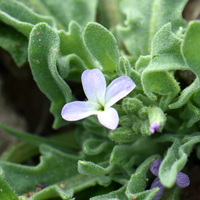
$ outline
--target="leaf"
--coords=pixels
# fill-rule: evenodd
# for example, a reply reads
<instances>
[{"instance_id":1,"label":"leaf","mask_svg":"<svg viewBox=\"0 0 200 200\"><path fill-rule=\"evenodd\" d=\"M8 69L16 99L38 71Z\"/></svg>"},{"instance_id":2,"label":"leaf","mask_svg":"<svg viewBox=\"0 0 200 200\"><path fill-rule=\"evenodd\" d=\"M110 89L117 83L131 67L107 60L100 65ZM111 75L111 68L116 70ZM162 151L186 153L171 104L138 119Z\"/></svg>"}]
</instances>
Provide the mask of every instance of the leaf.
<instances>
[{"instance_id":1,"label":"leaf","mask_svg":"<svg viewBox=\"0 0 200 200\"><path fill-rule=\"evenodd\" d=\"M113 72L118 64L119 60L119 52L116 41L115 37L108 30L98 23L91 22L87 24L87 25L84 32L84 41L86 46L92 55L98 60L102 67L103 72L104 71Z\"/></svg>"},{"instance_id":2,"label":"leaf","mask_svg":"<svg viewBox=\"0 0 200 200\"><path fill-rule=\"evenodd\" d=\"M169 106L172 109L178 108L186 104L193 94L198 93L200 90L200 85L199 81L200 75L200 71L199 64L200 66L200 61L199 57L200 49L199 45L198 45L200 41L200 37L198 33L200 29L200 23L197 21L193 21L195 22L190 22L186 31L186 33L183 42L181 46L182 53L185 60L189 68L190 69L195 73L197 77L193 83L189 86L183 90L177 102L174 103Z\"/></svg>"},{"instance_id":3,"label":"leaf","mask_svg":"<svg viewBox=\"0 0 200 200\"><path fill-rule=\"evenodd\" d=\"M159 141L162 142L169 141L173 141L173 145L168 149L167 154L159 168L159 177L162 184L166 187L171 188L175 183L178 172L182 170L183 169L192 150L195 144L200 142L200 137L196 134L192 136L186 136L182 139L182 143L181 140L182 136L165 135L160 138Z\"/></svg>"},{"instance_id":4,"label":"leaf","mask_svg":"<svg viewBox=\"0 0 200 200\"><path fill-rule=\"evenodd\" d=\"M87 48L86 47L83 40L83 32L80 26L77 22L73 21L72 20L69 24L69 28L68 32L66 32L63 30L58 31L58 32L60 39L60 52L62 56L71 55L75 55L85 64L82 64L82 69L79 67L82 71L89 68L90 69L94 69L92 68L98 67L99 64L97 62L91 55ZM77 65L73 66L76 67L77 67Z\"/></svg>"},{"instance_id":5,"label":"leaf","mask_svg":"<svg viewBox=\"0 0 200 200\"><path fill-rule=\"evenodd\" d=\"M200 108L195 105L190 101L187 102L189 103L185 104L187 105L183 107L180 113L181 118L185 120L186 122L186 126L189 128L193 126L194 124L200 120Z\"/></svg>"},{"instance_id":6,"label":"leaf","mask_svg":"<svg viewBox=\"0 0 200 200\"><path fill-rule=\"evenodd\" d=\"M11 188L4 178L4 173L1 167L0 170L0 183L1 187L0 192L0 199L3 200L10 200L10 199L14 200L18 200L18 197L17 196Z\"/></svg>"},{"instance_id":7,"label":"leaf","mask_svg":"<svg viewBox=\"0 0 200 200\"><path fill-rule=\"evenodd\" d=\"M13 146L7 150L1 155L0 160L5 161L7 161L15 163L22 163L33 157L38 155L39 153L38 147L37 147L33 145L28 144L30 143L21 142Z\"/></svg>"},{"instance_id":8,"label":"leaf","mask_svg":"<svg viewBox=\"0 0 200 200\"><path fill-rule=\"evenodd\" d=\"M96 155L102 152L103 151L109 150L108 149L111 145L112 147L112 143L111 143L107 141L96 139L87 139L83 144L83 150L86 154L91 155Z\"/></svg>"},{"instance_id":9,"label":"leaf","mask_svg":"<svg viewBox=\"0 0 200 200\"><path fill-rule=\"evenodd\" d=\"M198 79L200 78L200 67L199 69L200 61L200 56L199 58L200 49L199 45L198 45L200 41L200 37L198 33L199 33L200 29L200 22L196 21L189 23L183 42L182 47L182 52L186 62L191 70L197 75Z\"/></svg>"},{"instance_id":10,"label":"leaf","mask_svg":"<svg viewBox=\"0 0 200 200\"><path fill-rule=\"evenodd\" d=\"M54 147L62 150L66 150L65 147L60 144L57 144L56 142L49 139L40 137L35 135L24 132L18 131L2 123L0 123L0 127L1 127L6 131L12 135L28 143L39 147L39 145L43 144L50 145ZM55 138L54 139L55 141Z\"/></svg>"},{"instance_id":11,"label":"leaf","mask_svg":"<svg viewBox=\"0 0 200 200\"><path fill-rule=\"evenodd\" d=\"M71 101L71 91L69 87L65 82L60 76L57 70L56 64L56 60L59 49L59 45L60 41L57 32L45 23L40 23L35 26L31 32L30 37L28 52L29 56L29 60L33 76L39 87L47 96L51 100L52 104L50 109L54 116L55 120L53 126L55 129L65 124L65 121L61 117L61 110L65 103Z\"/></svg>"},{"instance_id":12,"label":"leaf","mask_svg":"<svg viewBox=\"0 0 200 200\"><path fill-rule=\"evenodd\" d=\"M166 71L160 71L158 74L158 71L146 71L145 73L143 72L142 78L143 88L146 95L152 100L157 100L157 98L155 94L154 93L158 94L156 95L161 95L162 97L160 101L159 106L160 107L165 111L166 110L168 105L178 94L180 90L179 86L175 79L174 79L172 75L171 75Z\"/></svg>"},{"instance_id":13,"label":"leaf","mask_svg":"<svg viewBox=\"0 0 200 200\"><path fill-rule=\"evenodd\" d=\"M143 71L148 65L151 60L151 56L140 56L137 61L135 65L135 67L136 71L140 73L140 75Z\"/></svg>"},{"instance_id":14,"label":"leaf","mask_svg":"<svg viewBox=\"0 0 200 200\"><path fill-rule=\"evenodd\" d=\"M171 109L174 109L179 108L186 104L192 96L194 93L195 95L195 93L200 91L199 85L199 81L197 77L194 82L183 90L181 93L181 95L179 97L178 101L176 101L176 102L169 105L170 110Z\"/></svg>"},{"instance_id":15,"label":"leaf","mask_svg":"<svg viewBox=\"0 0 200 200\"><path fill-rule=\"evenodd\" d=\"M14 28L1 24L0 27L1 27L0 36L0 46L4 49L9 52L18 66L22 66L27 61L28 55L27 51L28 43L28 39L23 35L14 29Z\"/></svg>"},{"instance_id":16,"label":"leaf","mask_svg":"<svg viewBox=\"0 0 200 200\"><path fill-rule=\"evenodd\" d=\"M112 170L113 166L109 165L108 167L103 167L92 162L88 161L79 161L78 164L78 171L82 174L95 176L99 176L104 175L108 173Z\"/></svg>"},{"instance_id":17,"label":"leaf","mask_svg":"<svg viewBox=\"0 0 200 200\"><path fill-rule=\"evenodd\" d=\"M79 174L77 170L77 164L78 160L83 157L67 154L59 151L49 146L45 145L40 145L40 150L42 154L40 163L36 166L30 167L32 166L26 166L10 163L11 162L0 161L0 164L4 171L5 178L17 195L21 195L30 191L32 192L36 192L37 186L39 184L44 183L50 186L56 185L60 187L66 194L72 194L72 191L77 192L94 185L97 183L102 183L103 179L99 177L87 176ZM54 188L48 188L52 191L47 191L42 194L47 195L54 193L54 197L59 197L58 187ZM55 188L57 191L56 193Z\"/></svg>"},{"instance_id":18,"label":"leaf","mask_svg":"<svg viewBox=\"0 0 200 200\"><path fill-rule=\"evenodd\" d=\"M30 9L23 4L19 2L12 0L1 0L0 3L0 20L16 29L23 34L28 37L32 28L33 28L34 24L36 24L40 22L45 22L54 27L55 27L54 20L50 17L39 15L35 13Z\"/></svg>"},{"instance_id":19,"label":"leaf","mask_svg":"<svg viewBox=\"0 0 200 200\"><path fill-rule=\"evenodd\" d=\"M144 191L146 187L146 174L149 169L151 164L154 160L158 158L158 156L152 156L147 159L138 167L136 171L131 177L131 178L128 183L127 187L126 192L125 192L129 200L130 198L134 199L134 197L139 200L151 200L155 195L158 190L156 188L152 190L146 191Z\"/></svg>"},{"instance_id":20,"label":"leaf","mask_svg":"<svg viewBox=\"0 0 200 200\"><path fill-rule=\"evenodd\" d=\"M125 190L127 186L126 185L124 186L118 190L110 192L110 193L98 196L91 198L89 199L92 200L120 200L118 199L124 200L128 200L128 199L125 195Z\"/></svg>"},{"instance_id":21,"label":"leaf","mask_svg":"<svg viewBox=\"0 0 200 200\"><path fill-rule=\"evenodd\" d=\"M142 1L138 2L137 0L129 1L131 0L123 0L119 2L119 6L120 10L126 17L126 19L123 26L118 26L118 29L125 44L128 50L136 60L141 55L148 55L151 50L151 40L156 32L166 23L171 22L172 24L172 30L175 34L179 29L179 27L186 27L186 22L182 18L182 12L188 0L181 0L183 1L175 0L171 0L167 1L163 0Z\"/></svg>"},{"instance_id":22,"label":"leaf","mask_svg":"<svg viewBox=\"0 0 200 200\"><path fill-rule=\"evenodd\" d=\"M67 30L68 28L69 23L73 20L74 20L80 24L81 26L85 26L88 22L93 21L95 21L96 13L97 0L90 1L84 0L69 0L65 1L61 0L53 1L55 0L44 0L40 1L42 2L52 15L57 21L59 25L58 28Z\"/></svg>"},{"instance_id":23,"label":"leaf","mask_svg":"<svg viewBox=\"0 0 200 200\"><path fill-rule=\"evenodd\" d=\"M73 190L69 190L66 192L63 191L59 186L55 185L51 186L45 188L38 192L34 192L30 194L33 195L28 199L31 200L46 200L58 197L60 197L65 200L72 200L73 194ZM25 193L24 195L26 195Z\"/></svg>"}]
</instances>

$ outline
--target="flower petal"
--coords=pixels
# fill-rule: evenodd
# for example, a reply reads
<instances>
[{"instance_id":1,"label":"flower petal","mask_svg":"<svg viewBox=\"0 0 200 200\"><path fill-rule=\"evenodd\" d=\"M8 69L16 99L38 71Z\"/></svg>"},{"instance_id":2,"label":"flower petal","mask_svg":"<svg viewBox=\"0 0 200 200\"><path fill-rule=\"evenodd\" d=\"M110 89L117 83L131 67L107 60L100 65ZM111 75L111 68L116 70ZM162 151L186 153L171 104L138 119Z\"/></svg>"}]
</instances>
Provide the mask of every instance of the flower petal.
<instances>
[{"instance_id":1,"label":"flower petal","mask_svg":"<svg viewBox=\"0 0 200 200\"><path fill-rule=\"evenodd\" d=\"M151 164L150 169L152 173L156 176L158 176L158 174L159 168L163 160L164 159L158 158L160 159L157 159Z\"/></svg>"},{"instance_id":2,"label":"flower petal","mask_svg":"<svg viewBox=\"0 0 200 200\"><path fill-rule=\"evenodd\" d=\"M130 93L136 86L136 85L132 80L130 77L125 76L121 76L112 81L110 85L107 87L105 95L105 109L109 108L111 106L124 97Z\"/></svg>"},{"instance_id":3,"label":"flower petal","mask_svg":"<svg viewBox=\"0 0 200 200\"><path fill-rule=\"evenodd\" d=\"M75 121L80 120L94 114L97 114L98 112L98 104L91 103L89 102L75 101L65 104L65 105L62 110L61 114L63 119L65 119L67 121Z\"/></svg>"},{"instance_id":4,"label":"flower petal","mask_svg":"<svg viewBox=\"0 0 200 200\"><path fill-rule=\"evenodd\" d=\"M190 182L189 176L187 174L180 172L179 172L177 176L176 183L179 187L184 188L188 186L189 186Z\"/></svg>"},{"instance_id":5,"label":"flower petal","mask_svg":"<svg viewBox=\"0 0 200 200\"><path fill-rule=\"evenodd\" d=\"M162 196L165 190L165 188L161 183L159 178L157 176L152 183L150 189L154 188L159 187L160 189L157 193L152 200L159 200Z\"/></svg>"},{"instance_id":6,"label":"flower petal","mask_svg":"<svg viewBox=\"0 0 200 200\"><path fill-rule=\"evenodd\" d=\"M87 69L89 70L85 70L82 75L82 83L85 94L90 102L99 103L102 105L104 105L105 101L105 99L106 83L105 78L102 72L98 69L93 69L91 70Z\"/></svg>"},{"instance_id":7,"label":"flower petal","mask_svg":"<svg viewBox=\"0 0 200 200\"><path fill-rule=\"evenodd\" d=\"M107 110L99 112L97 116L100 123L107 128L113 130L117 128L119 122L119 118L118 113L114 108L111 107L107 109Z\"/></svg>"}]
</instances>

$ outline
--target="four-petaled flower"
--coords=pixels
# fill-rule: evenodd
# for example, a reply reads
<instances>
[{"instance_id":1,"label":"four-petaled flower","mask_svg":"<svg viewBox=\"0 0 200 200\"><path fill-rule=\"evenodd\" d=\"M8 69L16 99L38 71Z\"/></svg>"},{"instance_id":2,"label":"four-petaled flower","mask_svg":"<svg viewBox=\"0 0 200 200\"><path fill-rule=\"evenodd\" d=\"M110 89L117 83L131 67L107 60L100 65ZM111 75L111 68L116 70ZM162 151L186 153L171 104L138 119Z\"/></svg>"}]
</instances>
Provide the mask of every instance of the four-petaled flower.
<instances>
[{"instance_id":1,"label":"four-petaled flower","mask_svg":"<svg viewBox=\"0 0 200 200\"><path fill-rule=\"evenodd\" d=\"M159 187L160 189L154 197L153 200L159 200L162 196L164 192L165 188L161 183L159 178L158 175L159 168L163 160L164 159L156 159L151 165L150 169L152 173L156 176L157 176L153 182L152 181L151 187L150 189L154 188ZM179 187L184 188L188 186L189 186L190 182L190 180L187 174L180 172L179 172L176 179L176 183Z\"/></svg>"},{"instance_id":2,"label":"four-petaled flower","mask_svg":"<svg viewBox=\"0 0 200 200\"><path fill-rule=\"evenodd\" d=\"M99 122L104 126L109 129L113 130L117 128L119 121L119 117L116 109L112 108L111 106L121 99L129 94L136 86L130 77L124 76L119 77L112 81L106 89L106 82L105 78L103 74L99 69L95 69L91 70L87 69L89 70L84 71L82 75L82 83L85 94L89 101L76 101L65 104L62 110L61 114L63 118L67 121L77 121L92 115L97 115Z\"/></svg>"}]
</instances>

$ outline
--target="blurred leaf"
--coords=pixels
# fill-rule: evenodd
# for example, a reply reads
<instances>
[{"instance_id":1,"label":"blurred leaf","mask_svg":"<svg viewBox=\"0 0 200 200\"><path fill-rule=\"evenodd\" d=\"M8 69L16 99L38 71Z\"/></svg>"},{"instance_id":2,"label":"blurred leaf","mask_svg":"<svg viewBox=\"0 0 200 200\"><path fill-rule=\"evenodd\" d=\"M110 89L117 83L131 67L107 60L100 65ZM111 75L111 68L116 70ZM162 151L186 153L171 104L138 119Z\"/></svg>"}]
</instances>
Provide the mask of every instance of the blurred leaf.
<instances>
[{"instance_id":1,"label":"blurred leaf","mask_svg":"<svg viewBox=\"0 0 200 200\"><path fill-rule=\"evenodd\" d=\"M200 61L200 56L199 58L200 48L199 44L200 42L200 35L198 34L200 30L200 22L196 21L192 22L191 22L188 27L183 41L182 48L182 52L186 62L187 62L189 68L197 75L198 79L200 78L200 67L199 69Z\"/></svg>"},{"instance_id":2,"label":"blurred leaf","mask_svg":"<svg viewBox=\"0 0 200 200\"><path fill-rule=\"evenodd\" d=\"M56 31L45 23L38 23L33 29L30 35L29 48L28 47L29 56L29 60L33 76L40 89L44 92L51 101L52 102L51 107L51 111L54 115L55 119L53 127L57 128L65 124L65 121L61 117L61 110L65 103L71 101L71 91L69 87L65 82L60 76L57 70L56 64L56 60L59 49L60 40L58 35Z\"/></svg>"},{"instance_id":3,"label":"blurred leaf","mask_svg":"<svg viewBox=\"0 0 200 200\"><path fill-rule=\"evenodd\" d=\"M0 46L4 49L9 52L18 66L22 66L27 61L28 55L27 51L28 45L28 39L23 35L11 27L0 24Z\"/></svg>"},{"instance_id":4,"label":"blurred leaf","mask_svg":"<svg viewBox=\"0 0 200 200\"><path fill-rule=\"evenodd\" d=\"M179 29L179 27L186 27L186 22L182 18L182 12L188 0L170 0L166 2L165 0L138 1L136 0L120 0L119 3L119 7L122 13L126 15L126 20L123 26L118 26L118 29L126 46L128 50L136 60L140 55L148 55L151 50L151 40L156 32L166 23L171 22L172 24L172 30L175 34Z\"/></svg>"},{"instance_id":5,"label":"blurred leaf","mask_svg":"<svg viewBox=\"0 0 200 200\"><path fill-rule=\"evenodd\" d=\"M87 1L89 0L69 0L65 1L61 0L53 1L55 0L43 0L41 1L50 12L52 16L56 19L59 25L59 29L61 28L67 30L68 28L69 23L73 20L77 21L81 26L85 26L88 22L93 21L95 21L96 13L97 0Z\"/></svg>"},{"instance_id":6,"label":"blurred leaf","mask_svg":"<svg viewBox=\"0 0 200 200\"><path fill-rule=\"evenodd\" d=\"M54 20L50 17L39 15L35 13L30 9L23 4L14 0L1 0L0 3L0 20L6 24L7 24L11 26L16 29L23 34L28 37L34 25L40 22L45 22L53 27L55 27L55 25Z\"/></svg>"},{"instance_id":7,"label":"blurred leaf","mask_svg":"<svg viewBox=\"0 0 200 200\"><path fill-rule=\"evenodd\" d=\"M37 146L31 145L28 143L22 142L20 143L15 145L10 148L1 155L0 160L5 161L7 161L17 163L22 163L31 158L39 154L39 151Z\"/></svg>"}]
</instances>

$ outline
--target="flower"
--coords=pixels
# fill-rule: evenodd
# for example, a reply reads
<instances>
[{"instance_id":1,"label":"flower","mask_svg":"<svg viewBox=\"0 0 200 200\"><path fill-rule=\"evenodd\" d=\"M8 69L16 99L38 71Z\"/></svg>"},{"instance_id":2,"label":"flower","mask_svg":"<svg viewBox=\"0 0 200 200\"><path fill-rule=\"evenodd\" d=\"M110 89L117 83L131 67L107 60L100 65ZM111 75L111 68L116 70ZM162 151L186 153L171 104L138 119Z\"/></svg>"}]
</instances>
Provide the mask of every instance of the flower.
<instances>
[{"instance_id":1,"label":"flower","mask_svg":"<svg viewBox=\"0 0 200 200\"><path fill-rule=\"evenodd\" d=\"M160 189L154 197L153 200L159 200L162 196L165 190L165 188L161 183L159 178L158 175L159 168L163 160L163 159L159 158L161 159L156 159L151 165L150 169L152 173L156 176L157 176L153 182L152 183L150 189L157 187L161 188ZM189 186L190 182L190 180L187 174L181 172L180 171L177 175L176 183L179 187L184 188L188 186Z\"/></svg>"},{"instance_id":2,"label":"flower","mask_svg":"<svg viewBox=\"0 0 200 200\"><path fill-rule=\"evenodd\" d=\"M104 76L102 72L98 69L94 69L90 70L84 71L82 75L82 83L85 94L89 101L76 101L65 104L62 110L61 114L63 119L67 121L75 121L80 120L92 115L96 115L100 123L107 128L113 130L117 128L119 121L119 117L116 109L112 108L111 106L124 97L130 93L136 86L130 77L124 76L119 77L112 81L106 89L106 81Z\"/></svg>"}]
</instances>

